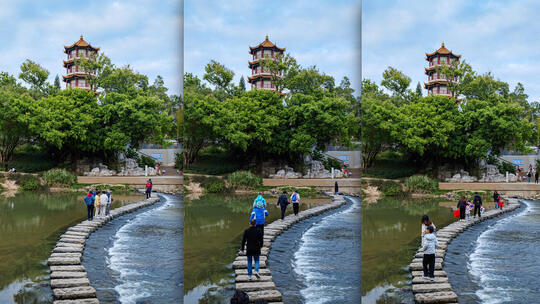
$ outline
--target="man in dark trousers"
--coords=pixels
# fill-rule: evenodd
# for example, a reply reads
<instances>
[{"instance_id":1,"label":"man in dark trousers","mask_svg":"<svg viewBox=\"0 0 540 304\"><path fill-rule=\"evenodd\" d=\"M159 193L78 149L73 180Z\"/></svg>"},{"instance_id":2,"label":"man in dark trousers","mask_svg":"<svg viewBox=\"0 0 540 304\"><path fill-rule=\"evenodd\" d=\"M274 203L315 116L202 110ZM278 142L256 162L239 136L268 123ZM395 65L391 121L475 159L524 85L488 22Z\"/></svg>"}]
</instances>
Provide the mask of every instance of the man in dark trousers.
<instances>
[{"instance_id":1,"label":"man in dark trousers","mask_svg":"<svg viewBox=\"0 0 540 304\"><path fill-rule=\"evenodd\" d=\"M278 199L277 206L281 207L281 220L283 220L285 216L286 210L289 203L287 197L287 192L285 191L283 191L282 195L280 195Z\"/></svg>"},{"instance_id":2,"label":"man in dark trousers","mask_svg":"<svg viewBox=\"0 0 540 304\"><path fill-rule=\"evenodd\" d=\"M475 192L473 200L474 208L474 217L476 217L477 212L478 214L478 216L481 217L481 212L480 212L482 204L482 200L480 195L476 192Z\"/></svg>"},{"instance_id":3,"label":"man in dark trousers","mask_svg":"<svg viewBox=\"0 0 540 304\"><path fill-rule=\"evenodd\" d=\"M94 196L92 191L90 191L86 197L85 196L84 201L87 206L87 219L91 221L92 219L93 221L94 205L94 200L95 202Z\"/></svg>"},{"instance_id":4,"label":"man in dark trousers","mask_svg":"<svg viewBox=\"0 0 540 304\"><path fill-rule=\"evenodd\" d=\"M256 227L256 221L254 218L250 223L250 228L246 229L243 236L240 254L244 254L244 249L247 243L247 248L245 254L247 257L247 265L248 277L250 281L252 278L252 259L255 263L255 271L254 275L258 280L260 278L259 269L259 258L263 244L263 235L260 229Z\"/></svg>"},{"instance_id":5,"label":"man in dark trousers","mask_svg":"<svg viewBox=\"0 0 540 304\"><path fill-rule=\"evenodd\" d=\"M339 187L338 188L338 183L336 180L334 189L335 191L335 195L339 194L338 193Z\"/></svg>"}]
</instances>

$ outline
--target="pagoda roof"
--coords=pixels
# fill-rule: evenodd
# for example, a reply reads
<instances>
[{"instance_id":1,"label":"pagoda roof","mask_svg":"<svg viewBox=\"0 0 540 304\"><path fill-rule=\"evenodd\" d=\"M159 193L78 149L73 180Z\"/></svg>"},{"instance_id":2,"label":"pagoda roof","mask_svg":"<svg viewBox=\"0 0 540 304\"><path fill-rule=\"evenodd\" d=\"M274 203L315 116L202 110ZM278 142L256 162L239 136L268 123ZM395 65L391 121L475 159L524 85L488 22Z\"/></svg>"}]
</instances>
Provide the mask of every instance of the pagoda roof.
<instances>
[{"instance_id":1,"label":"pagoda roof","mask_svg":"<svg viewBox=\"0 0 540 304\"><path fill-rule=\"evenodd\" d=\"M89 75L83 72L74 72L72 73L71 73L66 76L61 76L63 77L63 81L66 81L68 79L77 78L82 79L80 78L85 78L89 77ZM91 74L90 76L92 77L96 77L96 76Z\"/></svg>"},{"instance_id":2,"label":"pagoda roof","mask_svg":"<svg viewBox=\"0 0 540 304\"><path fill-rule=\"evenodd\" d=\"M445 47L444 42L443 42L440 48L434 52L432 53L426 53L426 58L428 59L433 56L438 55L448 55L451 57L459 58L462 56L453 53Z\"/></svg>"},{"instance_id":3,"label":"pagoda roof","mask_svg":"<svg viewBox=\"0 0 540 304\"><path fill-rule=\"evenodd\" d=\"M263 48L274 49L283 52L285 51L285 48L280 48L278 47L268 39L268 34L263 42L262 42L258 45L254 47L249 46L250 50L250 54L251 53L255 50L260 49L258 48Z\"/></svg>"},{"instance_id":4,"label":"pagoda roof","mask_svg":"<svg viewBox=\"0 0 540 304\"><path fill-rule=\"evenodd\" d=\"M93 50L97 51L101 48L97 47L94 47L83 39L83 35L81 35L79 40L71 45L69 46L64 46L65 50L65 52L76 47L85 48L89 48Z\"/></svg>"},{"instance_id":5,"label":"pagoda roof","mask_svg":"<svg viewBox=\"0 0 540 304\"><path fill-rule=\"evenodd\" d=\"M272 77L272 75L268 74L256 74L258 75L250 76L248 78L248 82L250 82L257 79L261 78L266 79L271 79Z\"/></svg>"}]
</instances>

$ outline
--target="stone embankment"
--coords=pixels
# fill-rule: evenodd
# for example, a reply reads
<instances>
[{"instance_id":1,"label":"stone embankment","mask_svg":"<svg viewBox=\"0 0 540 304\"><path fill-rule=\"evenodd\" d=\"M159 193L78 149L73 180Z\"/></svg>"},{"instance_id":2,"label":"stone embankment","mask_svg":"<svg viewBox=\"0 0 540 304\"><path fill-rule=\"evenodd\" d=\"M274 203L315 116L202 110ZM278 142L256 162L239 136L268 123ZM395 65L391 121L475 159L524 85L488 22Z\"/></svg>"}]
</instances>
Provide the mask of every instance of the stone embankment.
<instances>
[{"instance_id":1,"label":"stone embankment","mask_svg":"<svg viewBox=\"0 0 540 304\"><path fill-rule=\"evenodd\" d=\"M52 289L54 298L54 304L95 304L100 302L96 296L96 291L91 285L83 265L81 265L83 252L86 240L90 234L113 219L124 214L132 212L139 209L153 204L159 201L159 198L151 198L142 201L130 204L111 210L109 216L103 217L96 217L91 221L85 220L78 224L67 229L65 233L61 235L47 262L50 268L50 285Z\"/></svg>"},{"instance_id":2,"label":"stone embankment","mask_svg":"<svg viewBox=\"0 0 540 304\"><path fill-rule=\"evenodd\" d=\"M455 222L437 231L436 234L439 245L436 250L435 259L435 280L424 279L423 276L422 258L423 258L422 248L419 249L409 267L412 274L412 291L414 295L416 303L458 303L458 296L453 290L449 282L445 271L443 270L444 260L448 244L455 237L469 227L487 219L492 218L506 212L512 211L520 207L517 199L511 198L505 198L505 205L502 211L498 209L491 210L484 212L481 218L473 218L468 220Z\"/></svg>"},{"instance_id":3,"label":"stone embankment","mask_svg":"<svg viewBox=\"0 0 540 304\"><path fill-rule=\"evenodd\" d=\"M247 260L245 256L239 254L233 263L233 267L235 270L235 286L236 290L244 291L249 295L250 303L261 300L270 303L282 303L282 294L277 290L271 274L267 267L268 257L272 244L276 237L296 223L310 217L315 216L330 210L338 208L346 203L345 199L340 195L331 195L332 201L329 203L299 212L297 217L292 214L285 217L284 220L279 219L264 227L264 241L260 257L260 279L256 280L254 275L250 281L247 274Z\"/></svg>"}]
</instances>

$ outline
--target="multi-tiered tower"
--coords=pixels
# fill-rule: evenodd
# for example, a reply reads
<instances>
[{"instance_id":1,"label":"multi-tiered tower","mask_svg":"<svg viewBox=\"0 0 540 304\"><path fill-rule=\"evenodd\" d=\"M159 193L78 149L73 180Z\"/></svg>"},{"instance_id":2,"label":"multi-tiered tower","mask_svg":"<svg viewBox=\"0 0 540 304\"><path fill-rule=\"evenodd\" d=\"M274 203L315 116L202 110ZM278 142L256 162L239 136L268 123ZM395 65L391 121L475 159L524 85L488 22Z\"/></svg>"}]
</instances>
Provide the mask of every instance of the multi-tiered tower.
<instances>
[{"instance_id":1,"label":"multi-tiered tower","mask_svg":"<svg viewBox=\"0 0 540 304\"><path fill-rule=\"evenodd\" d=\"M425 70L425 74L428 75L428 82L424 83L424 87L428 90L428 95L435 95L452 96L452 94L448 88L448 84L449 80L442 76L437 70L437 66L444 65L442 64L450 65L451 63L460 59L461 55L454 54L449 50L445 48L444 44L443 42L441 48L432 53L428 54L426 52L426 59L429 63L428 67Z\"/></svg>"},{"instance_id":2,"label":"multi-tiered tower","mask_svg":"<svg viewBox=\"0 0 540 304\"><path fill-rule=\"evenodd\" d=\"M264 59L265 57L274 58L279 54L283 54L286 48L280 48L270 41L269 40L267 35L266 38L263 42L258 45L254 47L249 47L250 49L249 53L253 56L252 61L249 61L249 67L252 72L252 76L248 77L248 81L251 85L251 89L257 88L262 89L266 89L275 90L277 89L271 81L272 76L270 71L264 69L261 64L261 59Z\"/></svg>"},{"instance_id":3,"label":"multi-tiered tower","mask_svg":"<svg viewBox=\"0 0 540 304\"><path fill-rule=\"evenodd\" d=\"M66 76L63 76L63 81L66 82L66 88L82 88L91 89L87 80L86 82L87 77L95 77L95 72L93 71L89 73L85 71L80 67L75 64L74 59L84 57L88 58L92 54L97 54L100 48L94 47L84 40L81 34L80 40L76 42L70 46L64 46L65 50L64 51L67 55L67 60L63 60L63 65L66 69Z\"/></svg>"}]
</instances>

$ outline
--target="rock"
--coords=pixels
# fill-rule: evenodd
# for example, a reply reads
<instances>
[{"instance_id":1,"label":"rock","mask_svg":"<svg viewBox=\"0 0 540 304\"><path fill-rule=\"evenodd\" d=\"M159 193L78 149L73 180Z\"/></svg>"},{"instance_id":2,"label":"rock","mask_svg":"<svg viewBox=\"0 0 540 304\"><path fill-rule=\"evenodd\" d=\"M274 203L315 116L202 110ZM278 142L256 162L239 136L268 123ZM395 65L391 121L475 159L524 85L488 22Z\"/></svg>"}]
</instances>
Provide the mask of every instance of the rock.
<instances>
[{"instance_id":1,"label":"rock","mask_svg":"<svg viewBox=\"0 0 540 304\"><path fill-rule=\"evenodd\" d=\"M96 298L84 298L86 299L67 300L57 300L52 303L54 304L99 304L99 300Z\"/></svg>"},{"instance_id":2,"label":"rock","mask_svg":"<svg viewBox=\"0 0 540 304\"><path fill-rule=\"evenodd\" d=\"M435 284L448 283L448 278L446 277L439 276L435 277L433 281L429 279L425 279L421 276L417 276L419 277L414 277L412 281L412 284Z\"/></svg>"},{"instance_id":3,"label":"rock","mask_svg":"<svg viewBox=\"0 0 540 304\"><path fill-rule=\"evenodd\" d=\"M247 292L250 300L250 302L261 301L273 302L278 301L282 301L282 296L280 292L274 289L274 290L257 291Z\"/></svg>"},{"instance_id":4,"label":"rock","mask_svg":"<svg viewBox=\"0 0 540 304\"><path fill-rule=\"evenodd\" d=\"M419 293L415 294L415 299L416 303L446 303L455 302L459 301L457 296L454 292L450 291L440 291L442 292L423 293Z\"/></svg>"},{"instance_id":5,"label":"rock","mask_svg":"<svg viewBox=\"0 0 540 304\"><path fill-rule=\"evenodd\" d=\"M239 283L235 283L237 284L235 286L236 290L247 291L245 292L252 291L271 290L275 290L275 286L274 282L265 282L251 281L253 282Z\"/></svg>"},{"instance_id":6,"label":"rock","mask_svg":"<svg viewBox=\"0 0 540 304\"><path fill-rule=\"evenodd\" d=\"M61 257L57 258L49 258L47 261L49 266L50 265L78 265L80 264L80 260L79 258L65 257L59 258Z\"/></svg>"},{"instance_id":7,"label":"rock","mask_svg":"<svg viewBox=\"0 0 540 304\"><path fill-rule=\"evenodd\" d=\"M79 287L61 288L53 289L53 294L56 299L71 299L88 298L95 297L96 295L96 291L93 287L89 286L83 286Z\"/></svg>"},{"instance_id":8,"label":"rock","mask_svg":"<svg viewBox=\"0 0 540 304\"><path fill-rule=\"evenodd\" d=\"M447 275L445 271L440 270L436 270L435 272L434 270L434 276L437 277L446 277ZM415 277L421 277L423 275L423 271L412 271L412 276Z\"/></svg>"},{"instance_id":9,"label":"rock","mask_svg":"<svg viewBox=\"0 0 540 304\"><path fill-rule=\"evenodd\" d=\"M433 292L448 291L452 291L452 286L448 283L443 283L437 284L439 283L435 283L433 284L413 284L412 289L413 293L426 293Z\"/></svg>"},{"instance_id":10,"label":"rock","mask_svg":"<svg viewBox=\"0 0 540 304\"><path fill-rule=\"evenodd\" d=\"M272 277L269 275L263 275L261 274L259 279L255 280L255 276L253 274L252 279L254 279L250 281L248 276L246 275L240 275L235 278L235 280L237 283L254 282L268 282L272 281Z\"/></svg>"},{"instance_id":11,"label":"rock","mask_svg":"<svg viewBox=\"0 0 540 304\"><path fill-rule=\"evenodd\" d=\"M52 272L85 272L85 270L84 266L80 265L68 265L64 266L50 266L51 273Z\"/></svg>"},{"instance_id":12,"label":"rock","mask_svg":"<svg viewBox=\"0 0 540 304\"><path fill-rule=\"evenodd\" d=\"M52 271L50 277L52 279L59 279L78 278L85 278L87 277L87 273L82 271L76 272L78 271Z\"/></svg>"},{"instance_id":13,"label":"rock","mask_svg":"<svg viewBox=\"0 0 540 304\"><path fill-rule=\"evenodd\" d=\"M51 279L50 284L52 289L57 288L75 287L82 286L90 286L90 282L88 278L72 278L68 279Z\"/></svg>"}]
</instances>

